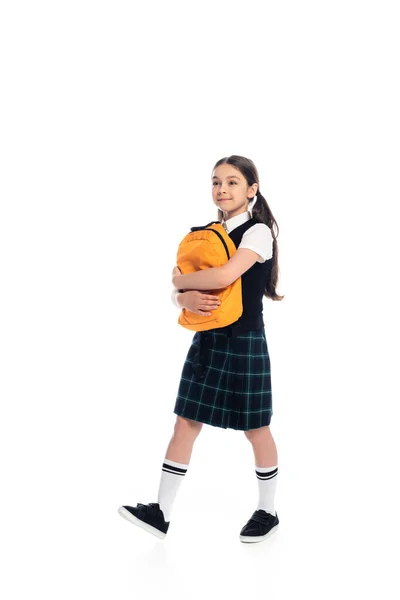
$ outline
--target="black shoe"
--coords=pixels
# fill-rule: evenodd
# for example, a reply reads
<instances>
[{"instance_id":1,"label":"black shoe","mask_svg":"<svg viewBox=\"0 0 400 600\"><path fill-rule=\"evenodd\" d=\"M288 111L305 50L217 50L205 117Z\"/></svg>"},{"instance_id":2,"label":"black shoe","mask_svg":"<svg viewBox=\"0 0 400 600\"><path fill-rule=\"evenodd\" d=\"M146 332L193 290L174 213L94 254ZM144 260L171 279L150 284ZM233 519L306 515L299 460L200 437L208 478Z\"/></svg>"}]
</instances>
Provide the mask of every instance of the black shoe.
<instances>
[{"instance_id":1,"label":"black shoe","mask_svg":"<svg viewBox=\"0 0 400 600\"><path fill-rule=\"evenodd\" d=\"M239 537L242 542L259 542L265 539L275 531L276 531L279 523L278 515L273 515L261 509L255 511L247 523L242 529Z\"/></svg>"},{"instance_id":2,"label":"black shoe","mask_svg":"<svg viewBox=\"0 0 400 600\"><path fill-rule=\"evenodd\" d=\"M128 506L120 506L118 511L121 516L156 536L163 539L165 537L169 527L170 522L166 522L164 518L164 514L160 507L159 503L154 503L144 504L138 503L136 507Z\"/></svg>"}]
</instances>

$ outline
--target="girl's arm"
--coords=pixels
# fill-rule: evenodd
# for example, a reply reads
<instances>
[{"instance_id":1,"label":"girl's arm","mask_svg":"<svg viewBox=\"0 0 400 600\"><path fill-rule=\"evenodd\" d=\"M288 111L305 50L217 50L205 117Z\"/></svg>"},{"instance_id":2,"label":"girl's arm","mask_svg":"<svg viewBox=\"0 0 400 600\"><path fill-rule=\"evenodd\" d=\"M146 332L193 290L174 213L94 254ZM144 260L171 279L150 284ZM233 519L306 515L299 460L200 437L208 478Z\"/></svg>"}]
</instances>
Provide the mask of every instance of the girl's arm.
<instances>
[{"instance_id":1,"label":"girl's arm","mask_svg":"<svg viewBox=\"0 0 400 600\"><path fill-rule=\"evenodd\" d=\"M224 266L205 269L184 275L180 273L179 269L175 267L172 275L172 283L175 288L181 289L213 290L227 287L237 279L245 272L254 265L257 260L259 259L260 255L254 251L246 248L239 248Z\"/></svg>"},{"instance_id":2,"label":"girl's arm","mask_svg":"<svg viewBox=\"0 0 400 600\"><path fill-rule=\"evenodd\" d=\"M212 290L221 288L226 286L220 284L221 279L220 272L223 267L209 268L193 273L182 275L177 266L175 267L172 274L172 283L175 288L182 290Z\"/></svg>"},{"instance_id":3,"label":"girl's arm","mask_svg":"<svg viewBox=\"0 0 400 600\"><path fill-rule=\"evenodd\" d=\"M174 289L170 297L175 305L180 308L185 308L191 312L205 316L210 316L213 312L209 312L217 309L221 302L218 296L212 295L208 291L201 292L196 290L186 291L174 288ZM173 274L181 274L181 273L178 267L174 267Z\"/></svg>"}]
</instances>

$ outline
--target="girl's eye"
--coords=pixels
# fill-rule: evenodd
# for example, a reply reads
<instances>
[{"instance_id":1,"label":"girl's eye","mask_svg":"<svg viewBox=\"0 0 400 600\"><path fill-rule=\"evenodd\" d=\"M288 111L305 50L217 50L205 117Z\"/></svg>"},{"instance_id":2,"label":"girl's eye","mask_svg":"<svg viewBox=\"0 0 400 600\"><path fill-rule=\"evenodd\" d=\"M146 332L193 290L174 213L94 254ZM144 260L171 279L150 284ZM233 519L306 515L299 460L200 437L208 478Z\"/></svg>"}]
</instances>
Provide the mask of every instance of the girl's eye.
<instances>
[{"instance_id":1,"label":"girl's eye","mask_svg":"<svg viewBox=\"0 0 400 600\"><path fill-rule=\"evenodd\" d=\"M237 182L231 181L230 182L230 183L237 184ZM219 183L217 182L213 182L213 186Z\"/></svg>"}]
</instances>

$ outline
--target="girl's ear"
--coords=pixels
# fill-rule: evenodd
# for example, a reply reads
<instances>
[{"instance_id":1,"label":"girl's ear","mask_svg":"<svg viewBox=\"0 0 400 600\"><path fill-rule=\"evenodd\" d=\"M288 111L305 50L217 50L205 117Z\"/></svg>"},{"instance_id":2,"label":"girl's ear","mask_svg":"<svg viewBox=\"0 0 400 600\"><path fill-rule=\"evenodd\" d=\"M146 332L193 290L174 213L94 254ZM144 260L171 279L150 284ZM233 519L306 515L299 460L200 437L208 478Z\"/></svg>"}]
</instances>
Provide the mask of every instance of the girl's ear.
<instances>
[{"instance_id":1,"label":"girl's ear","mask_svg":"<svg viewBox=\"0 0 400 600\"><path fill-rule=\"evenodd\" d=\"M250 187L249 192L253 191L255 193L248 198L249 202L250 202L254 201L255 197L257 194L258 189L256 185L254 185L254 184Z\"/></svg>"}]
</instances>

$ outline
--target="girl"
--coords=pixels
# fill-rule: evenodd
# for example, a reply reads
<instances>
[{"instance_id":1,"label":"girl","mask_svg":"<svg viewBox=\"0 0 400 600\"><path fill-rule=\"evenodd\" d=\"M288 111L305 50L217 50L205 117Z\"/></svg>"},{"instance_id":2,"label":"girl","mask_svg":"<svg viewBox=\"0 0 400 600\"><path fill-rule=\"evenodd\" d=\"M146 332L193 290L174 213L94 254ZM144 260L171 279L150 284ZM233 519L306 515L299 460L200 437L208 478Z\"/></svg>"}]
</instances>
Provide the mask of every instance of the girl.
<instances>
[{"instance_id":1,"label":"girl","mask_svg":"<svg viewBox=\"0 0 400 600\"><path fill-rule=\"evenodd\" d=\"M173 433L163 463L157 503L140 504L135 507L125 505L118 508L121 516L163 539L168 531L173 503L178 489L188 469L194 443L204 423L218 427L242 430L252 445L255 459L255 471L259 488L258 506L240 532L239 539L243 542L258 542L264 540L277 528L279 521L274 505L278 471L276 446L269 427L272 415L272 399L270 362L263 318L263 295L277 301L284 298L276 293L278 274L278 250L276 238L279 229L265 198L260 194L258 171L251 160L241 156L233 155L221 159L215 164L212 174L212 199L218 210L218 218L238 249L223 267L205 269L185 275L175 266L172 279L176 304L198 314L211 315L219 303L219 298L210 294L207 290L215 290L227 287L238 278L242 277L242 296L243 312L240 318L230 326L195 333L184 363L174 410L177 417ZM277 232L272 231L275 224Z\"/></svg>"}]
</instances>

